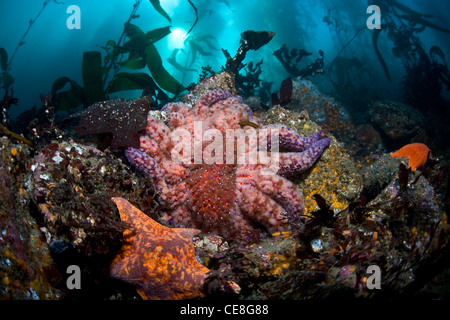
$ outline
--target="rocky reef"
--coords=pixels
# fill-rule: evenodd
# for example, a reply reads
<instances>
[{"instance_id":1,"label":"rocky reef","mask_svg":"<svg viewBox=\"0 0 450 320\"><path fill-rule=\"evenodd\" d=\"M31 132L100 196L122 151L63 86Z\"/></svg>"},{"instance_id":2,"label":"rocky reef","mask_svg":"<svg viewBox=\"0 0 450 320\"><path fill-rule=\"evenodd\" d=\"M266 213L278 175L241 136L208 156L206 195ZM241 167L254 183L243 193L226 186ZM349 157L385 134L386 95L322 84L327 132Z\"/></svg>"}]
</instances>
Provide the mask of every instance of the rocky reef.
<instances>
[{"instance_id":1,"label":"rocky reef","mask_svg":"<svg viewBox=\"0 0 450 320\"><path fill-rule=\"evenodd\" d=\"M52 260L48 246L39 228L34 212L33 204L30 195L25 173L28 169L26 163L30 159L31 151L27 145L16 145L12 143L5 137L0 137L0 225L1 229L0 240L0 272L1 276L0 289L0 296L5 299L56 299L61 297L53 287L50 274L53 267Z\"/></svg>"},{"instance_id":2,"label":"rocky reef","mask_svg":"<svg viewBox=\"0 0 450 320\"><path fill-rule=\"evenodd\" d=\"M171 281L170 291L182 293L158 296L159 282L133 284L127 277L136 267L129 257L142 249L144 237L139 237L139 243L128 237L137 225L144 230L157 223L158 236L164 237L171 222L164 218L169 210L151 179L131 166L121 148L102 148L84 137L64 135L35 147L15 143L6 136L0 138L0 274L0 297L8 299L41 299L84 298L119 299L198 297L232 297L240 299L303 299L424 297L429 298L449 297L443 282L448 280L448 256L450 248L448 218L449 163L436 149L421 170L411 171L406 157L393 158L388 154L395 149L384 144L382 135L389 134L389 128L382 128L374 115L373 125L356 126L347 110L337 100L322 94L311 82L298 78L293 80L292 99L284 106L275 105L266 112L256 111L253 117L240 122L248 126L281 125L291 128L301 136L308 137L319 132L330 140L329 145L309 169L287 178L291 184L303 192L305 213L291 223L293 227L271 233L266 230L251 238L224 238L219 235L178 228L173 232L182 235L183 245L178 248L166 240L164 249L146 234L153 247L151 268L138 269L144 279L155 265L163 270L176 263L169 257L186 256L181 252L174 254L171 250L189 250L189 258L180 265L193 264L202 273L191 281L188 276L193 271L176 270L184 277L182 282ZM195 106L210 90L225 90L237 95L232 75L225 72L206 78L179 100L187 105ZM67 268L70 264L81 267L82 289L67 288ZM167 112L158 110L149 112L152 119L168 122ZM183 289L195 282L195 295L183 294ZM115 266L126 266L119 276L111 277ZM374 103L372 107L389 111L388 104ZM130 219L138 214L139 221L123 222L121 216ZM411 129L403 128L405 142ZM138 132L121 128L132 136ZM158 260L158 252L164 252L164 259ZM273 192L272 201L281 201ZM176 279L176 274L168 274L167 278ZM421 123L411 120L416 129ZM256 224L255 229L265 229Z\"/></svg>"}]
</instances>

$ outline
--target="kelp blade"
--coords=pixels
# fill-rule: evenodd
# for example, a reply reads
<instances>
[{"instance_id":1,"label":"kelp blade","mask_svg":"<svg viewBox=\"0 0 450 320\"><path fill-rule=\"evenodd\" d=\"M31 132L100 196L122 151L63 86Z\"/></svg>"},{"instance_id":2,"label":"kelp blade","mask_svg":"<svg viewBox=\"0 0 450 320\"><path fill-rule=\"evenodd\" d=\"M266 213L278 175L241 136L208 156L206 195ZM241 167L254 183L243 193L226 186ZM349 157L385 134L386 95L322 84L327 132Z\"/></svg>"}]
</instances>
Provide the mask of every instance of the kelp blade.
<instances>
[{"instance_id":1,"label":"kelp blade","mask_svg":"<svg viewBox=\"0 0 450 320\"><path fill-rule=\"evenodd\" d=\"M82 67L82 76L84 87L84 92L86 96L86 103L89 105L96 102L100 101L105 100L105 94L103 90L103 83L102 76L103 72L101 58L101 53L97 51L91 51L89 52L85 52L83 56Z\"/></svg>"},{"instance_id":2,"label":"kelp blade","mask_svg":"<svg viewBox=\"0 0 450 320\"><path fill-rule=\"evenodd\" d=\"M74 81L67 77L61 77L56 79L52 86L52 96L56 99L59 110L69 110L77 107L84 103L83 98L82 100L83 94L83 88ZM64 88L68 84L70 84L70 89L66 91L60 92L59 91Z\"/></svg>"},{"instance_id":3,"label":"kelp blade","mask_svg":"<svg viewBox=\"0 0 450 320\"><path fill-rule=\"evenodd\" d=\"M144 73L129 73L121 72L123 73L118 73L116 77L112 83L110 89L109 87L109 92L113 93L114 92L122 91L127 90L137 90L149 88L154 88L156 85L153 80L148 74Z\"/></svg>"},{"instance_id":4,"label":"kelp blade","mask_svg":"<svg viewBox=\"0 0 450 320\"><path fill-rule=\"evenodd\" d=\"M163 66L161 58L156 48L153 44L149 44L145 49L146 59L147 66L153 78L158 85L164 90L177 95L183 91L184 87L173 77L167 71Z\"/></svg>"},{"instance_id":5,"label":"kelp blade","mask_svg":"<svg viewBox=\"0 0 450 320\"><path fill-rule=\"evenodd\" d=\"M150 2L156 11L162 15L164 17L171 23L172 22L170 17L167 13L162 7L159 0L150 0Z\"/></svg>"},{"instance_id":6,"label":"kelp blade","mask_svg":"<svg viewBox=\"0 0 450 320\"><path fill-rule=\"evenodd\" d=\"M377 57L379 60L381 64L386 76L388 80L388 81L392 81L387 65L378 48L377 43L379 35L382 30L383 29L377 29L373 32L372 41Z\"/></svg>"}]
</instances>

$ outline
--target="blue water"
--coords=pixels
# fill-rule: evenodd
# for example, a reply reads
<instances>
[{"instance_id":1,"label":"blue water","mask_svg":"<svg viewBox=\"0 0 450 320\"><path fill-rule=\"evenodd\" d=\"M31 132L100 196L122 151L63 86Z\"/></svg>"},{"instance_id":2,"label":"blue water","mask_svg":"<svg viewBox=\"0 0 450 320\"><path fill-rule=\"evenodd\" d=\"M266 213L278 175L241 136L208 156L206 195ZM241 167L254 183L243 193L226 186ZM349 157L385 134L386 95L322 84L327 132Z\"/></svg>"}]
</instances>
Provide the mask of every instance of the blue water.
<instances>
[{"instance_id":1,"label":"blue water","mask_svg":"<svg viewBox=\"0 0 450 320\"><path fill-rule=\"evenodd\" d=\"M172 33L155 44L163 60L164 66L183 85L198 81L199 74L193 71L183 75L166 61L174 49L183 48L188 52L189 48L185 40L210 34L211 47L205 47L209 54L198 57L192 67L199 71L202 66L211 65L216 72L226 63L221 48L227 49L233 56L239 45L240 33L246 30L261 30L272 31L277 34L270 43L259 50L249 54L244 62L264 60L262 78L273 83L271 91L277 91L282 80L290 76L272 54L285 43L289 48L298 47L314 53L304 64L314 61L320 48L325 54L325 69L345 43L352 38L357 30L365 25L369 16L366 12L368 4L367 0L322 1L306 0L301 1L287 0L192 0L198 10L199 22L185 39L185 34L195 21L195 12L186 0L161 0L161 5L171 18L171 23L154 9L149 1L142 1L137 12L140 17L131 21L145 31L170 25ZM100 48L110 39L117 40L122 32L124 23L130 15L135 0L71 0L57 3L51 0L33 25L10 65L10 72L15 81L12 87L20 104L11 108L9 115L13 118L34 105L41 106L40 93L50 94L52 84L57 77L66 76L81 84L81 60L84 51L104 51ZM380 98L398 98L399 84L404 71L400 60L392 55L389 39L382 33L379 40L379 46L394 78L389 85L374 52L371 40L373 30L366 29L362 31L346 50L344 54L356 56L372 71L364 80L376 87ZM42 0L19 0L11 1L1 0L0 5L0 46L11 55L28 26L30 19L35 17L44 4ZM450 2L441 0L420 0L412 1L398 0L410 8L434 16L428 20L450 30L448 15ZM447 58L450 59L450 49L449 34L428 28L419 35L427 51L434 44L442 48ZM66 12L69 5L77 5L80 9L80 29L68 29L66 23L71 14ZM330 10L343 29L339 30L332 29L323 20ZM322 90L333 92L324 76L314 79ZM130 98L138 96L139 92L122 92L119 96ZM181 54L179 58L182 63L185 56ZM369 4L378 4L375 0Z\"/></svg>"}]
</instances>

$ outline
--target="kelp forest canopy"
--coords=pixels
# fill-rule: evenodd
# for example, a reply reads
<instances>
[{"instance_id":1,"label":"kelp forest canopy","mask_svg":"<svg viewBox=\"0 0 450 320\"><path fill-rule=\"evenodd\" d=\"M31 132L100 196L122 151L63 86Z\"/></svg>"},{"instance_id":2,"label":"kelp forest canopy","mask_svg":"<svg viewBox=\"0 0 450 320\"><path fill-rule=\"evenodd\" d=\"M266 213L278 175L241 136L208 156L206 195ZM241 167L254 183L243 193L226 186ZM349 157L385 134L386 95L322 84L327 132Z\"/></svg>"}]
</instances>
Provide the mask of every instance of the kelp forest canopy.
<instances>
[{"instance_id":1,"label":"kelp forest canopy","mask_svg":"<svg viewBox=\"0 0 450 320\"><path fill-rule=\"evenodd\" d=\"M357 121L364 121L368 111L367 105L374 99L390 99L404 102L429 116L448 111L449 70L446 59L449 54L448 41L436 41L449 38L450 27L440 15L443 11L422 1L397 1L379 0L376 4L380 10L380 28L373 29L366 26L371 18L366 1L296 1L283 0L276 2L262 1L255 6L231 0L213 1L176 0L163 2L156 0L115 1L108 6L80 5L80 25L77 30L66 27L75 18L64 3L47 0L26 10L30 17L28 22L24 19L22 36L4 38L5 43L0 44L1 78L1 120L3 132L23 132L30 120L39 116L46 104L51 105L60 120L97 102L115 98L135 98L145 95L152 97L151 109L161 108L165 103L176 100L198 81L222 70L233 72L238 90L244 98L256 97L261 101L256 106L263 109L278 101L276 97L281 94L286 105L290 95L289 79L300 77L311 79L321 90L339 98ZM70 41L70 46L49 45L42 28L51 16L58 17L62 30L54 29L53 36ZM37 53L36 58L41 58L32 67L24 56ZM64 62L63 66L53 67L53 56ZM80 34L90 41L81 41ZM33 80L40 85L28 85Z\"/></svg>"}]
</instances>

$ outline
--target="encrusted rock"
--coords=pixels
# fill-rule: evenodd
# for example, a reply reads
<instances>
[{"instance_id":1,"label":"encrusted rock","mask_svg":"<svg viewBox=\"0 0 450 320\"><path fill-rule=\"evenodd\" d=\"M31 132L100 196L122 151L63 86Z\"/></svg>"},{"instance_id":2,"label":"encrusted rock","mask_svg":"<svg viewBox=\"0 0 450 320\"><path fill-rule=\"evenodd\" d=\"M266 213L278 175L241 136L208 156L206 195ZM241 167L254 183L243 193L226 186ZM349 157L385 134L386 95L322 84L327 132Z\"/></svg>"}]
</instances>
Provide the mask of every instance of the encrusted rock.
<instances>
[{"instance_id":1,"label":"encrusted rock","mask_svg":"<svg viewBox=\"0 0 450 320\"><path fill-rule=\"evenodd\" d=\"M56 299L61 296L52 286L51 281L52 259L47 245L39 230L38 223L33 214L33 210L28 192L27 178L30 174L25 165L30 155L30 148L25 145L12 144L6 137L0 137L0 280L0 299Z\"/></svg>"},{"instance_id":2,"label":"encrusted rock","mask_svg":"<svg viewBox=\"0 0 450 320\"><path fill-rule=\"evenodd\" d=\"M379 194L394 178L398 177L400 159L391 157L389 154L384 154L379 157L373 162L369 165L365 166L361 171L361 174L363 178L363 194L370 200Z\"/></svg>"},{"instance_id":3,"label":"encrusted rock","mask_svg":"<svg viewBox=\"0 0 450 320\"><path fill-rule=\"evenodd\" d=\"M307 111L311 119L325 129L329 131L339 139L344 138L346 135L355 133L355 129L350 115L341 103L340 103L334 98L325 94L322 94L318 89L311 81L298 77L293 80L293 89L291 101L285 108L300 112L303 110Z\"/></svg>"},{"instance_id":4,"label":"encrusted rock","mask_svg":"<svg viewBox=\"0 0 450 320\"><path fill-rule=\"evenodd\" d=\"M30 165L31 173L28 183L31 197L38 210L36 214L40 220L39 227L47 242L57 263L57 267L64 272L68 264L76 264L84 271L88 270L93 277L106 267L110 260L121 246L122 233L126 227L121 221L116 205L111 201L111 197L118 196L127 198L142 210L148 213L152 213L155 206L152 195L152 186L147 180L139 178L119 159L109 153L104 153L92 147L71 140L60 142L53 142L41 150L32 160Z\"/></svg>"},{"instance_id":5,"label":"encrusted rock","mask_svg":"<svg viewBox=\"0 0 450 320\"><path fill-rule=\"evenodd\" d=\"M369 106L369 113L371 122L375 124L382 131L385 136L386 143L390 144L394 147L399 147L409 142L413 138L425 135L424 124L424 115L416 109L408 105L397 102L389 101L374 101Z\"/></svg>"},{"instance_id":6,"label":"encrusted rock","mask_svg":"<svg viewBox=\"0 0 450 320\"><path fill-rule=\"evenodd\" d=\"M376 129L369 125L361 125L356 128L353 117L347 110L345 106L336 99L326 94L321 93L317 87L310 81L299 77L292 80L292 96L285 108L297 112L307 112L311 121L315 122L324 130L331 133L338 141L344 145L346 152L354 158L362 163L371 163L373 159L371 155L385 152L380 135Z\"/></svg>"},{"instance_id":7,"label":"encrusted rock","mask_svg":"<svg viewBox=\"0 0 450 320\"><path fill-rule=\"evenodd\" d=\"M234 75L229 72L221 72L212 75L208 77L194 86L187 94L180 98L180 102L185 103L192 106L195 106L199 98L207 93L212 90L223 90L228 91L234 96L238 94L235 88L235 84Z\"/></svg>"}]
</instances>

